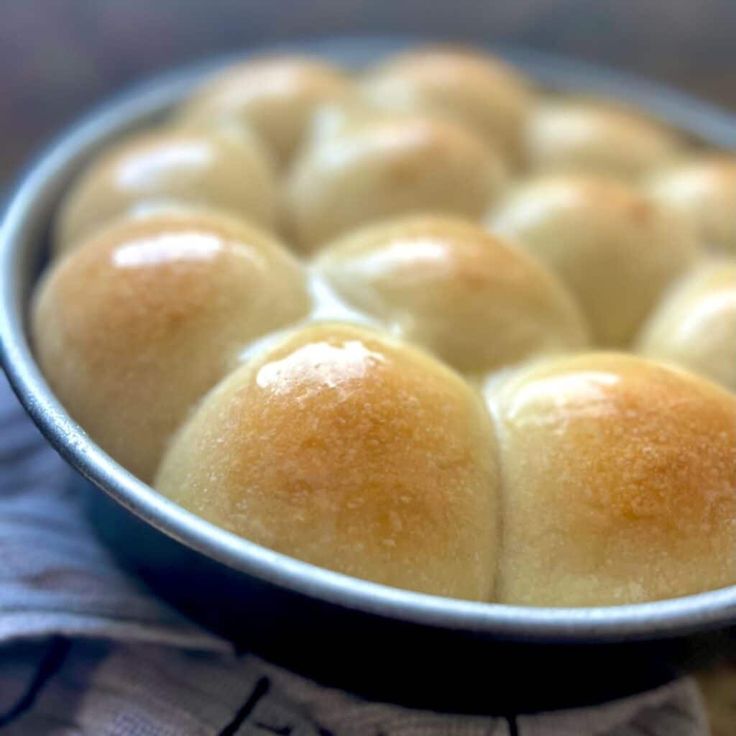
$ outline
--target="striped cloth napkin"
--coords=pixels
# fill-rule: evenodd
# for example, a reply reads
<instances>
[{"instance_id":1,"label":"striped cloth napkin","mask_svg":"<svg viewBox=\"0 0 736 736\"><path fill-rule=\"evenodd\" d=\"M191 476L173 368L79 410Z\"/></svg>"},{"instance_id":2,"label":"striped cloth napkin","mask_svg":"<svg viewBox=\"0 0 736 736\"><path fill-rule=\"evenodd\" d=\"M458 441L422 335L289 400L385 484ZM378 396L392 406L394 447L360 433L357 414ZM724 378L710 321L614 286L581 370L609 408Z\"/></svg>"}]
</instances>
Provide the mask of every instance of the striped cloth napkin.
<instances>
[{"instance_id":1,"label":"striped cloth napkin","mask_svg":"<svg viewBox=\"0 0 736 736\"><path fill-rule=\"evenodd\" d=\"M692 680L685 679L641 695L593 708L511 718L451 716L368 702L342 692L318 686L248 654L236 654L227 642L201 629L148 593L139 582L122 572L88 528L70 479L72 472L50 448L24 414L3 377L0 381L0 734L32 736L231 736L280 734L284 736L441 736L707 736L708 729L700 695Z\"/></svg>"}]
</instances>

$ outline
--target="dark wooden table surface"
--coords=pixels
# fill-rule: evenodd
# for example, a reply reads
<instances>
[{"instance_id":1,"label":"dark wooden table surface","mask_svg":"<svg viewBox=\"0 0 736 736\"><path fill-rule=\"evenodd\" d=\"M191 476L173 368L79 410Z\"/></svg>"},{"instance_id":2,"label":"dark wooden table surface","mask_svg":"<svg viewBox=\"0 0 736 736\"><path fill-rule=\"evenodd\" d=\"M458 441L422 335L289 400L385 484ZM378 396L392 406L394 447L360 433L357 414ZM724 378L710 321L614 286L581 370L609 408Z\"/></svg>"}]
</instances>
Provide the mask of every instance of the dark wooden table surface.
<instances>
[{"instance_id":1,"label":"dark wooden table surface","mask_svg":"<svg viewBox=\"0 0 736 736\"><path fill-rule=\"evenodd\" d=\"M344 33L422 33L440 37L521 44L540 49L564 53L665 81L736 109L736 0L421 0L0 0L0 184L8 181L36 147L97 100L154 71L215 53L288 38Z\"/></svg>"}]
</instances>

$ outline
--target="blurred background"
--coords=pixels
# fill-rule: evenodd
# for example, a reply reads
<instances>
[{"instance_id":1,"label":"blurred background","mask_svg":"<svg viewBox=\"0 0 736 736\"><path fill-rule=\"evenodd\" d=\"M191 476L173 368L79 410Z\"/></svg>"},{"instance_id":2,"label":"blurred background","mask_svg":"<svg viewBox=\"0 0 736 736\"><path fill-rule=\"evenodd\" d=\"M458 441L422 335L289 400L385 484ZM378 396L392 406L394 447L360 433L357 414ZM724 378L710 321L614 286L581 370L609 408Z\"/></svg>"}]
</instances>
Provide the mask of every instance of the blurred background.
<instances>
[{"instance_id":1,"label":"blurred background","mask_svg":"<svg viewBox=\"0 0 736 736\"><path fill-rule=\"evenodd\" d=\"M512 43L574 56L674 84L699 96L736 109L736 0L456 0L152 0L0 0L0 187L8 182L26 159L46 139L100 99L153 72L213 54L291 38L358 33L414 33L438 38L465 39L482 43Z\"/></svg>"}]
</instances>

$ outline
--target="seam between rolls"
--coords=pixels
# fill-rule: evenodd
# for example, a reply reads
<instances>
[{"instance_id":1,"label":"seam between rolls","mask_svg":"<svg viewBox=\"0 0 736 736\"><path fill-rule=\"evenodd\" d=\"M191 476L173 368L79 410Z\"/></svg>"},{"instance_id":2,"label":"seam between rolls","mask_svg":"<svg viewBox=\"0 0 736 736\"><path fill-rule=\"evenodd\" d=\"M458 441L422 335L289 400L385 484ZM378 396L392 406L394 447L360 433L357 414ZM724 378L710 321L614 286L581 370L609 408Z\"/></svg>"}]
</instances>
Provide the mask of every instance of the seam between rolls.
<instances>
[{"instance_id":1,"label":"seam between rolls","mask_svg":"<svg viewBox=\"0 0 736 736\"><path fill-rule=\"evenodd\" d=\"M505 522L506 478L504 454L502 445L504 441L501 421L491 401L482 393L483 403L493 428L495 442L494 449L496 455L498 474L497 515L497 531L498 539L492 602L498 602L502 567L501 563L505 550L505 532L506 526Z\"/></svg>"}]
</instances>

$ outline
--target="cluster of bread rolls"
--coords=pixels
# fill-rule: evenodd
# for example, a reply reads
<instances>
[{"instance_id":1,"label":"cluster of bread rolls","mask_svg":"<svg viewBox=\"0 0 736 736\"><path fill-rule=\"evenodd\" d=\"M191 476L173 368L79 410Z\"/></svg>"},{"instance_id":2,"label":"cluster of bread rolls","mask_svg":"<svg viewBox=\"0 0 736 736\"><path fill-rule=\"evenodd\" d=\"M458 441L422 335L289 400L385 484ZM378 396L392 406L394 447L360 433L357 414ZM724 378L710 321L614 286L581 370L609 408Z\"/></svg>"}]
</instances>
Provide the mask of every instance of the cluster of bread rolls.
<instances>
[{"instance_id":1,"label":"cluster of bread rolls","mask_svg":"<svg viewBox=\"0 0 736 736\"><path fill-rule=\"evenodd\" d=\"M36 353L47 380L72 417L113 458L168 497L211 522L272 549L339 572L421 592L483 601L552 606L614 605L680 596L736 583L736 158L699 149L677 132L615 101L548 94L497 58L464 48L434 47L408 51L357 74L318 59L273 55L246 61L206 80L157 128L131 134L90 161L60 205L50 265L37 287L31 320Z\"/></svg>"}]
</instances>

